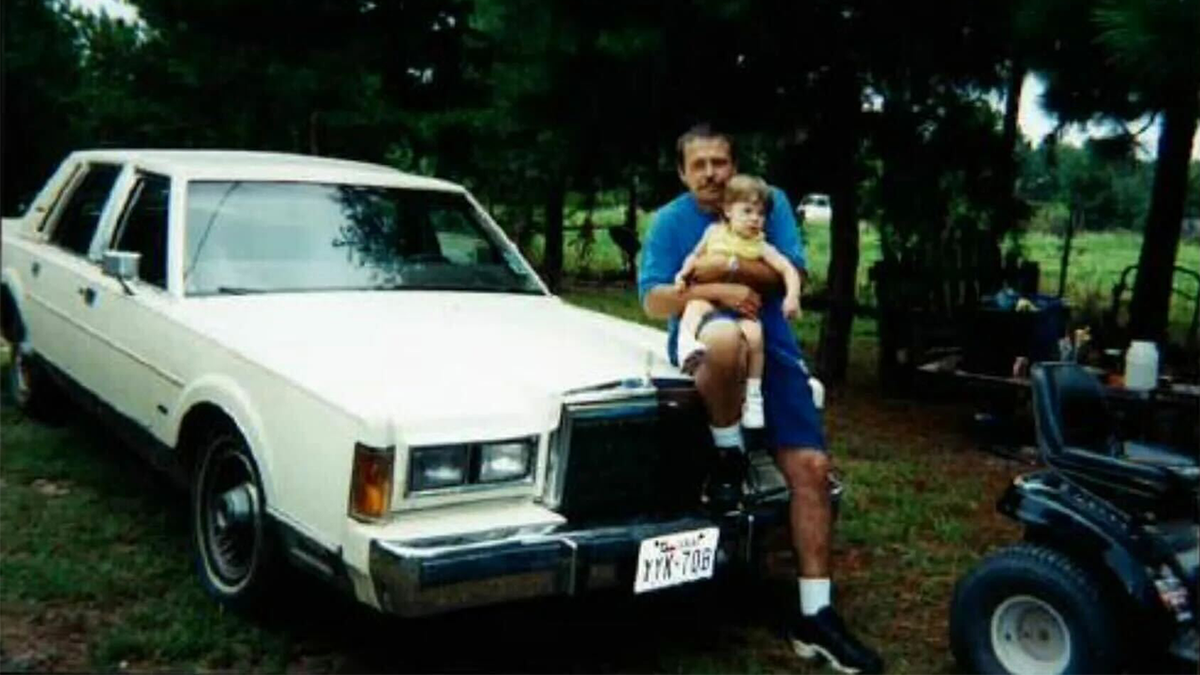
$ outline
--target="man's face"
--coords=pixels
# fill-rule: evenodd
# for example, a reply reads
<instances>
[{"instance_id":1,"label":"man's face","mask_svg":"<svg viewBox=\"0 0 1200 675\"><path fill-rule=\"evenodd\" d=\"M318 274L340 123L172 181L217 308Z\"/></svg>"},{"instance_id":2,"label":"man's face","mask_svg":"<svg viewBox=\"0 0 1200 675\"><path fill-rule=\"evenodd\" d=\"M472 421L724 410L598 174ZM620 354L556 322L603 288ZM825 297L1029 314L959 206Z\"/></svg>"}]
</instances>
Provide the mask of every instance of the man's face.
<instances>
[{"instance_id":1,"label":"man's face","mask_svg":"<svg viewBox=\"0 0 1200 675\"><path fill-rule=\"evenodd\" d=\"M726 205L725 210L726 217L733 231L740 237L747 239L757 238L763 231L765 217L763 205L757 200L750 201L740 200Z\"/></svg>"},{"instance_id":2,"label":"man's face","mask_svg":"<svg viewBox=\"0 0 1200 675\"><path fill-rule=\"evenodd\" d=\"M729 145L723 138L694 138L684 146L683 163L679 170L680 178L702 206L714 210L720 205L725 185L735 172L735 167Z\"/></svg>"}]
</instances>

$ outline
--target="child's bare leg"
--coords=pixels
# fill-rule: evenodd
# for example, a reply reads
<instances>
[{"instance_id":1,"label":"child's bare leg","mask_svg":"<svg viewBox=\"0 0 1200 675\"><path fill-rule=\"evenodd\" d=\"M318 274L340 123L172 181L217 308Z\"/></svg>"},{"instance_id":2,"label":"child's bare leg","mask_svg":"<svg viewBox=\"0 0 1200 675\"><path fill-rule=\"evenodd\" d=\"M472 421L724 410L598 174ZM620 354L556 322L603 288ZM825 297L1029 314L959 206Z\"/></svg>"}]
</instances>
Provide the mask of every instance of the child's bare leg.
<instances>
[{"instance_id":1,"label":"child's bare leg","mask_svg":"<svg viewBox=\"0 0 1200 675\"><path fill-rule=\"evenodd\" d=\"M765 358L761 323L755 320L742 319L738 323L748 347L748 370L746 384L746 395L743 408L742 425L746 428L762 428L765 424L764 407L761 386Z\"/></svg>"},{"instance_id":2,"label":"child's bare leg","mask_svg":"<svg viewBox=\"0 0 1200 675\"><path fill-rule=\"evenodd\" d=\"M764 371L765 361L763 338L761 325L757 320L741 319L738 324L746 340L749 354L748 363L747 377L761 380Z\"/></svg>"},{"instance_id":3,"label":"child's bare leg","mask_svg":"<svg viewBox=\"0 0 1200 675\"><path fill-rule=\"evenodd\" d=\"M716 309L713 304L705 300L699 299L693 299L688 301L680 318L680 331L685 332L692 337L696 337L700 322L704 316Z\"/></svg>"},{"instance_id":4,"label":"child's bare leg","mask_svg":"<svg viewBox=\"0 0 1200 675\"><path fill-rule=\"evenodd\" d=\"M715 310L715 306L705 300L693 299L688 302L680 319L676 345L676 355L681 369L685 372L690 373L698 367L706 349L705 345L696 338L697 331L704 316Z\"/></svg>"}]
</instances>

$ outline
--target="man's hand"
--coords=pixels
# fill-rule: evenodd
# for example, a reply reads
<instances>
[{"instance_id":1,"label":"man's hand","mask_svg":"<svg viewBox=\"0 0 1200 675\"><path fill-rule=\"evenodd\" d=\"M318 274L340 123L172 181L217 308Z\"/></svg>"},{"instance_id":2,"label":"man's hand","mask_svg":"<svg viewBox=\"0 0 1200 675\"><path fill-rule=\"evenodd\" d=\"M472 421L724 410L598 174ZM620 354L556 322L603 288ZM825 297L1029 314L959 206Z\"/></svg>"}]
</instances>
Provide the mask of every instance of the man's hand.
<instances>
[{"instance_id":1,"label":"man's hand","mask_svg":"<svg viewBox=\"0 0 1200 675\"><path fill-rule=\"evenodd\" d=\"M739 260L736 270L730 270L729 257L725 255L704 255L697 259L692 279L696 284L723 282L749 286L761 294L776 292L782 287L782 277L766 263L760 260Z\"/></svg>"},{"instance_id":2,"label":"man's hand","mask_svg":"<svg viewBox=\"0 0 1200 675\"><path fill-rule=\"evenodd\" d=\"M745 285L732 283L711 283L693 286L688 293L693 297L705 299L715 304L735 311L747 318L756 318L761 308L761 296L753 289Z\"/></svg>"}]
</instances>

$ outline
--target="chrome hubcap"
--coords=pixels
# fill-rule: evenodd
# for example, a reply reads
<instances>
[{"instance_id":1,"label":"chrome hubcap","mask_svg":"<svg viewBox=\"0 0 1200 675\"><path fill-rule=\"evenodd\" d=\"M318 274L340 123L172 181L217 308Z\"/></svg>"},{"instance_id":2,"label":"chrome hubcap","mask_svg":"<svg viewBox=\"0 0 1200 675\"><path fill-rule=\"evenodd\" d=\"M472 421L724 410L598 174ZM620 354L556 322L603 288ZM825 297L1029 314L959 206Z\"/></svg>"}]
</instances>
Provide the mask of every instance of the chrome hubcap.
<instances>
[{"instance_id":1,"label":"chrome hubcap","mask_svg":"<svg viewBox=\"0 0 1200 675\"><path fill-rule=\"evenodd\" d=\"M254 483L254 474L248 459L232 449L219 447L212 450L213 454L202 485L201 508L203 542L211 568L220 584L228 586L227 590L234 591L248 579L253 568L262 534L262 521L259 495Z\"/></svg>"},{"instance_id":2,"label":"chrome hubcap","mask_svg":"<svg viewBox=\"0 0 1200 675\"><path fill-rule=\"evenodd\" d=\"M992 643L995 654L1007 671L1011 673L1029 673L1035 675L1051 675L1064 672L1070 660L1072 646L1070 633L1061 614L1043 600L1030 596L1014 596L1001 603L993 613L991 624Z\"/></svg>"}]
</instances>

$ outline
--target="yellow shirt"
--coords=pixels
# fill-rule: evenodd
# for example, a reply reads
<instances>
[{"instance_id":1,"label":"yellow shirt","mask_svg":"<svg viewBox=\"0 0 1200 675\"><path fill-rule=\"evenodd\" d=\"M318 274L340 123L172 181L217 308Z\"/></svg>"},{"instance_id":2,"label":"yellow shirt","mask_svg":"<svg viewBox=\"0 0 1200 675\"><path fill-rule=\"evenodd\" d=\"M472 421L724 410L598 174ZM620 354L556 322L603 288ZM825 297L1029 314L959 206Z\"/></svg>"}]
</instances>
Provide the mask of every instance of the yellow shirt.
<instances>
[{"instance_id":1,"label":"yellow shirt","mask_svg":"<svg viewBox=\"0 0 1200 675\"><path fill-rule=\"evenodd\" d=\"M753 260L761 258L763 254L763 246L765 239L765 233L760 233L754 238L745 238L736 234L728 224L722 224L710 237L706 245L706 253L732 255L744 259Z\"/></svg>"}]
</instances>

